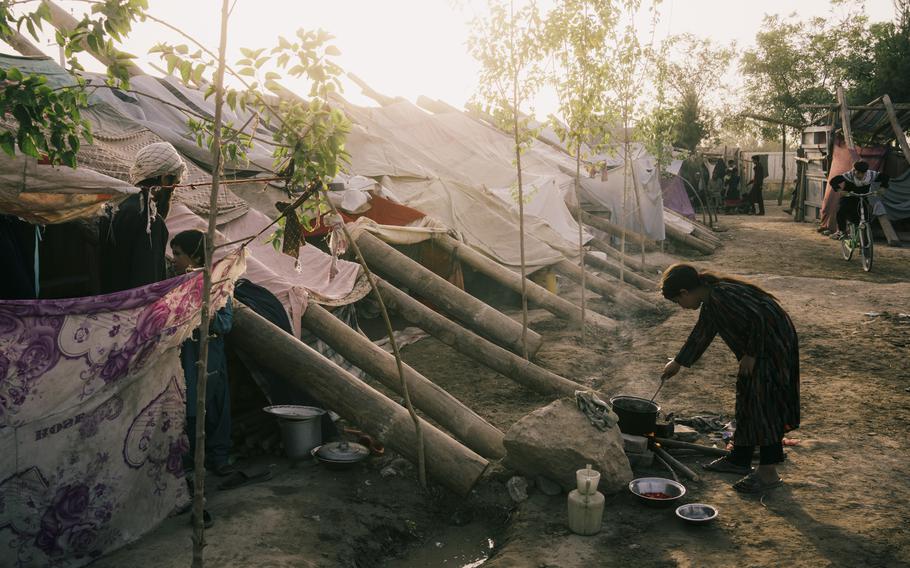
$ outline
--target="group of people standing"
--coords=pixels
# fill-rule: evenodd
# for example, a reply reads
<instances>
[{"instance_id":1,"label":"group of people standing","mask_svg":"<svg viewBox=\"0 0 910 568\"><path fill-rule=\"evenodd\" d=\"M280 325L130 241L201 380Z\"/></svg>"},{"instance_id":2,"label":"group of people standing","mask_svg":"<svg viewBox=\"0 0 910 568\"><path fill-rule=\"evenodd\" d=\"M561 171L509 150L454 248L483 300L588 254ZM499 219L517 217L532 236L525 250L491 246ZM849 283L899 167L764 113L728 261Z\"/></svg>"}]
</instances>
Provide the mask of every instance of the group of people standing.
<instances>
[{"instance_id":1,"label":"group of people standing","mask_svg":"<svg viewBox=\"0 0 910 568\"><path fill-rule=\"evenodd\" d=\"M713 200L718 210L722 207L725 212L742 212L748 214L765 215L763 195L763 181L766 176L765 169L758 155L753 155L751 159L753 164L751 179L746 184L747 191L743 194L740 188L741 177L735 160L718 160L711 175L709 191L715 196Z\"/></svg>"}]
</instances>

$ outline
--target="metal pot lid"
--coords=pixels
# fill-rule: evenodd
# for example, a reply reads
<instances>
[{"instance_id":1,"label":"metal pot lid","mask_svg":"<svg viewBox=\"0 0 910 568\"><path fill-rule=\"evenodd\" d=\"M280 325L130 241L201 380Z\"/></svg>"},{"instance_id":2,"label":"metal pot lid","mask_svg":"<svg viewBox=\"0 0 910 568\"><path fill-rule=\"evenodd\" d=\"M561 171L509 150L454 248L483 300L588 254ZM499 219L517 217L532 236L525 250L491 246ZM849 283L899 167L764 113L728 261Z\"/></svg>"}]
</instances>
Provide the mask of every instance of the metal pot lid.
<instances>
[{"instance_id":1,"label":"metal pot lid","mask_svg":"<svg viewBox=\"0 0 910 568\"><path fill-rule=\"evenodd\" d=\"M317 407L298 405L276 405L263 407L263 411L283 419L290 420L307 420L321 416L327 412L325 410Z\"/></svg>"},{"instance_id":2,"label":"metal pot lid","mask_svg":"<svg viewBox=\"0 0 910 568\"><path fill-rule=\"evenodd\" d=\"M357 443L345 441L331 442L314 449L314 455L321 459L341 463L352 463L361 461L365 459L369 456L369 449L365 446Z\"/></svg>"}]
</instances>

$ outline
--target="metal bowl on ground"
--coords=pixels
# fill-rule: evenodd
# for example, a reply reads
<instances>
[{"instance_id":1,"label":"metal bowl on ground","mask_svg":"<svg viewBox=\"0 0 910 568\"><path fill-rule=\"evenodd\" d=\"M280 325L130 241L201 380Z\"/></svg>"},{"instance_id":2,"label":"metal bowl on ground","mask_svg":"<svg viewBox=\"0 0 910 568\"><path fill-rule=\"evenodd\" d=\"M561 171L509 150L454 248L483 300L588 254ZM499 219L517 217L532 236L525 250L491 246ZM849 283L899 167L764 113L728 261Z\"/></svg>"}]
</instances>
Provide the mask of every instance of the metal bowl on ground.
<instances>
[{"instance_id":1,"label":"metal bowl on ground","mask_svg":"<svg viewBox=\"0 0 910 568\"><path fill-rule=\"evenodd\" d=\"M705 524L714 520L718 515L718 510L714 507L710 505L698 503L693 503L680 506L676 509L676 515L681 519L692 524Z\"/></svg>"},{"instance_id":2,"label":"metal bowl on ground","mask_svg":"<svg viewBox=\"0 0 910 568\"><path fill-rule=\"evenodd\" d=\"M686 493L686 489L681 483L668 479L655 477L633 479L629 484L630 491L643 503L649 506L658 507L666 507L676 502Z\"/></svg>"},{"instance_id":3,"label":"metal bowl on ground","mask_svg":"<svg viewBox=\"0 0 910 568\"><path fill-rule=\"evenodd\" d=\"M312 449L310 453L318 462L332 469L346 469L369 458L370 452L367 447L357 443L342 440L338 442L331 442Z\"/></svg>"}]
</instances>

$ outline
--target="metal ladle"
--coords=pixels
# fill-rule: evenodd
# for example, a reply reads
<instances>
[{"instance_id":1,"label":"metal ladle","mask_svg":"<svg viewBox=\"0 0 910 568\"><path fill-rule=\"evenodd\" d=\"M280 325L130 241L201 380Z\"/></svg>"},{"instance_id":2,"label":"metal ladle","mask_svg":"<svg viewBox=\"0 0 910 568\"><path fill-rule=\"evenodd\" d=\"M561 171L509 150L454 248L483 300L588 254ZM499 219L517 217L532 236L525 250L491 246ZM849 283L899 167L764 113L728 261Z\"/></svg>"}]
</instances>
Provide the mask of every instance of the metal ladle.
<instances>
[{"instance_id":1,"label":"metal ladle","mask_svg":"<svg viewBox=\"0 0 910 568\"><path fill-rule=\"evenodd\" d=\"M666 381L662 378L660 384L658 388L650 400L652 404L654 400L659 393L663 386Z\"/></svg>"}]
</instances>

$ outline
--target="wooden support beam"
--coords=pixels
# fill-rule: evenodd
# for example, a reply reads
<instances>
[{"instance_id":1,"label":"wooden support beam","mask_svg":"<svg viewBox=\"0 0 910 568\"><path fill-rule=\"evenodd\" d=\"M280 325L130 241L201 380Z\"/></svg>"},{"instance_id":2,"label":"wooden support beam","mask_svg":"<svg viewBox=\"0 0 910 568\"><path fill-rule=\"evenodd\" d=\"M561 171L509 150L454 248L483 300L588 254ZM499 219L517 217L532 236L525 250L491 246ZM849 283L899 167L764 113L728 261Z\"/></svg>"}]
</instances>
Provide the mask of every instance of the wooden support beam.
<instances>
[{"instance_id":1,"label":"wooden support beam","mask_svg":"<svg viewBox=\"0 0 910 568\"><path fill-rule=\"evenodd\" d=\"M361 88L363 94L371 98L377 102L382 106L387 106L396 102L398 99L384 95L373 89L364 81L356 75L348 71L346 75L356 84Z\"/></svg>"},{"instance_id":2,"label":"wooden support beam","mask_svg":"<svg viewBox=\"0 0 910 568\"><path fill-rule=\"evenodd\" d=\"M523 353L521 338L523 325L448 282L366 231L360 231L359 235L355 237L363 255L373 270L409 289L479 334L517 353ZM529 356L537 352L542 342L540 335L529 329L527 333L528 352Z\"/></svg>"},{"instance_id":3,"label":"wooden support beam","mask_svg":"<svg viewBox=\"0 0 910 568\"><path fill-rule=\"evenodd\" d=\"M656 282L640 275L630 270L622 270L620 266L615 264L611 261L605 260L586 251L585 258L585 264L595 269L608 274L643 291L648 292L656 291Z\"/></svg>"},{"instance_id":4,"label":"wooden support beam","mask_svg":"<svg viewBox=\"0 0 910 568\"><path fill-rule=\"evenodd\" d=\"M516 293L521 294L521 276L476 251L467 245L459 242L447 235L437 235L433 241L455 258L487 276L496 282ZM576 322L581 322L581 309L570 302L550 292L545 288L526 278L526 290L529 302L543 308L560 317ZM588 312L585 320L603 329L611 330L616 328L616 322L600 314Z\"/></svg>"},{"instance_id":5,"label":"wooden support beam","mask_svg":"<svg viewBox=\"0 0 910 568\"><path fill-rule=\"evenodd\" d=\"M453 396L407 365L402 365L410 397L415 407L419 409L471 449L488 459L498 459L504 457L503 433L494 427ZM395 357L378 346L315 303L310 301L301 320L303 326L326 343L346 359L400 395L403 395Z\"/></svg>"},{"instance_id":6,"label":"wooden support beam","mask_svg":"<svg viewBox=\"0 0 910 568\"><path fill-rule=\"evenodd\" d=\"M65 10L51 0L42 0L43 3L48 6L51 16L50 21L53 27L63 32L69 32L76 28L78 21ZM114 61L109 55L90 48L85 40L82 40L82 45L85 50L104 65L109 66L113 65ZM130 76L136 76L145 75L144 71L136 65L128 60L121 60L127 67Z\"/></svg>"},{"instance_id":7,"label":"wooden support beam","mask_svg":"<svg viewBox=\"0 0 910 568\"><path fill-rule=\"evenodd\" d=\"M899 122L889 95L883 95L883 102L894 134L900 146L906 161L910 164L910 147L907 140L906 135Z\"/></svg>"},{"instance_id":8,"label":"wooden support beam","mask_svg":"<svg viewBox=\"0 0 910 568\"><path fill-rule=\"evenodd\" d=\"M902 241L896 232L887 215L881 215L876 217L883 231L889 246L902 246Z\"/></svg>"},{"instance_id":9,"label":"wooden support beam","mask_svg":"<svg viewBox=\"0 0 910 568\"><path fill-rule=\"evenodd\" d=\"M486 340L431 310L409 295L380 279L377 284L386 305L411 323L426 331L443 343L520 384L540 393L556 397L573 396L576 390L590 390L575 382L555 374L509 351Z\"/></svg>"},{"instance_id":10,"label":"wooden support beam","mask_svg":"<svg viewBox=\"0 0 910 568\"><path fill-rule=\"evenodd\" d=\"M325 405L377 438L390 448L413 462L417 461L417 439L414 425L406 409L347 372L308 346L243 305L237 304L234 309L234 325L231 333L236 336L243 352L263 367L273 372L286 381L304 388ZM488 461L426 421L422 421L427 475L459 495L467 495L488 466Z\"/></svg>"},{"instance_id":11,"label":"wooden support beam","mask_svg":"<svg viewBox=\"0 0 910 568\"><path fill-rule=\"evenodd\" d=\"M652 264L646 262L643 268L640 259L636 259L624 254L620 251L605 241L597 238L593 238L586 243L593 248L606 254L613 259L623 262L626 267L637 272L648 278L655 278L662 273L665 268Z\"/></svg>"},{"instance_id":12,"label":"wooden support beam","mask_svg":"<svg viewBox=\"0 0 910 568\"><path fill-rule=\"evenodd\" d=\"M11 34L0 39L8 44L20 54L27 57L48 57L25 36L19 32L13 29Z\"/></svg>"},{"instance_id":13,"label":"wooden support beam","mask_svg":"<svg viewBox=\"0 0 910 568\"><path fill-rule=\"evenodd\" d=\"M597 229L617 237L621 238L623 234L623 228L602 217L582 211L581 216L583 223ZM627 239L645 240L648 245L653 245L653 241L639 233L626 228L625 235ZM578 206L572 205L567 203L567 206L573 216L577 219L579 218L579 211Z\"/></svg>"},{"instance_id":14,"label":"wooden support beam","mask_svg":"<svg viewBox=\"0 0 910 568\"><path fill-rule=\"evenodd\" d=\"M840 108L840 112L845 140L848 148L855 157L856 152L852 132L852 127L851 123L850 112L847 106L844 91L842 86L837 86L837 97Z\"/></svg>"},{"instance_id":15,"label":"wooden support beam","mask_svg":"<svg viewBox=\"0 0 910 568\"><path fill-rule=\"evenodd\" d=\"M633 288L622 285L618 282L605 279L585 271L584 282L587 289L618 305L634 311L651 312L655 310L654 302L649 300ZM582 268L576 264L567 260L563 260L552 266L557 272L580 284L582 280Z\"/></svg>"}]
</instances>

